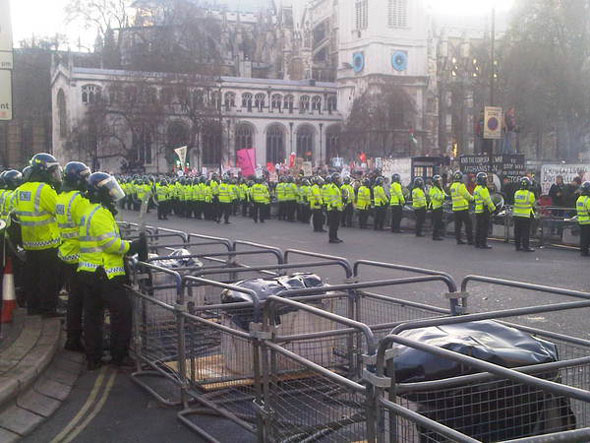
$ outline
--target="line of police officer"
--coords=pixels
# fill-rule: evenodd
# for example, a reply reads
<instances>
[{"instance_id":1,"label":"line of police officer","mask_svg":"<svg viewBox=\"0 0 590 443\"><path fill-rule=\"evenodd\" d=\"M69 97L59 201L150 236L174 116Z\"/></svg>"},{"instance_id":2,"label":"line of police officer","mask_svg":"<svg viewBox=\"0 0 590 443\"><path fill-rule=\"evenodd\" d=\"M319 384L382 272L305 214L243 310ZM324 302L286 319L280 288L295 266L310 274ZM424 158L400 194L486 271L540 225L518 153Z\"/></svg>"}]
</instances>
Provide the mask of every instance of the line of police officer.
<instances>
[{"instance_id":1,"label":"line of police officer","mask_svg":"<svg viewBox=\"0 0 590 443\"><path fill-rule=\"evenodd\" d=\"M124 286L127 280L124 257L147 249L145 237L130 242L122 239L115 218L115 203L123 199L125 195L115 178L103 172L93 172L82 162L69 162L63 171L53 155L41 153L33 156L29 165L23 171L9 170L0 174L0 205L2 216L9 225L5 233L6 244L11 246L5 251L16 259L20 257L19 250L24 250L25 256L21 275L28 315L57 316L58 294L62 286L68 287L67 328L66 349L86 353L88 368L94 369L102 365L103 349L102 328L105 308L109 309L111 322L111 362L119 367L132 365L128 355L131 333L131 302Z\"/></svg>"},{"instance_id":2,"label":"line of police officer","mask_svg":"<svg viewBox=\"0 0 590 443\"><path fill-rule=\"evenodd\" d=\"M330 243L340 243L337 227L352 227L354 210L358 213L360 229L366 229L369 215L374 214L374 230L383 230L388 208L391 208L391 232L399 233L406 198L410 199L416 220L416 236L422 237L427 211L431 211L433 229L432 238L436 241L443 240L445 233L443 206L447 200L451 200L457 245L469 244L481 249L492 249L487 240L491 218L498 208L492 199L488 186L488 175L482 172L476 175L476 187L471 194L466 187L463 174L458 171L453 174L453 180L448 188L443 187L442 177L438 175L433 177L431 186L427 187L421 177L416 178L409 193L402 188L400 174L393 174L389 190L385 189L384 178L366 179L354 183L350 177L341 178L339 173L296 180L290 176L280 176L277 184L268 184L261 178L255 180L237 179L225 176L221 179L214 173L210 179L202 177L161 178L121 177L122 186L127 195L127 208L138 207L143 195L151 190L157 197L159 219L165 219L172 210L178 215L212 220L229 222L230 215L239 213L240 208L243 216L250 216L256 221L270 218L270 203L273 198L278 202L278 220L309 222L311 217L314 232L325 232L324 227L327 219ZM530 225L535 209L535 197L532 191L533 185L529 178L523 177L515 194L514 216L516 249L531 252L529 239ZM581 252L587 251L587 217L584 211L584 184L581 191L582 195L578 202L579 223L582 231L581 238ZM471 206L475 213L475 231L470 214Z\"/></svg>"}]
</instances>

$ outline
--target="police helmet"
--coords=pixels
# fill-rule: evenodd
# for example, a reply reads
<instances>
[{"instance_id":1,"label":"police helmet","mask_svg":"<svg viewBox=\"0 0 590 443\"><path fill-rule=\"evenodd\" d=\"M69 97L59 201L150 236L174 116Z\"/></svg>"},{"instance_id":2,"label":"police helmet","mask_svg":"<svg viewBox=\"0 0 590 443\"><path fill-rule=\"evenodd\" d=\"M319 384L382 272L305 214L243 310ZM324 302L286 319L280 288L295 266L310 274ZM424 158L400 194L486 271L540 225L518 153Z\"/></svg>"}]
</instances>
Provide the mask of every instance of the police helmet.
<instances>
[{"instance_id":1,"label":"police helmet","mask_svg":"<svg viewBox=\"0 0 590 443\"><path fill-rule=\"evenodd\" d=\"M461 182L463 179L463 173L460 171L456 171L453 175L453 180L456 182Z\"/></svg>"},{"instance_id":2,"label":"police helmet","mask_svg":"<svg viewBox=\"0 0 590 443\"><path fill-rule=\"evenodd\" d=\"M421 177L415 177L414 182L414 187L422 188L424 185L424 179Z\"/></svg>"},{"instance_id":3,"label":"police helmet","mask_svg":"<svg viewBox=\"0 0 590 443\"><path fill-rule=\"evenodd\" d=\"M324 179L320 176L317 176L315 182L319 185L323 185L325 183Z\"/></svg>"},{"instance_id":4,"label":"police helmet","mask_svg":"<svg viewBox=\"0 0 590 443\"><path fill-rule=\"evenodd\" d=\"M434 183L440 185L442 185L442 176L437 174L432 177L433 184Z\"/></svg>"},{"instance_id":5,"label":"police helmet","mask_svg":"<svg viewBox=\"0 0 590 443\"><path fill-rule=\"evenodd\" d=\"M343 180L344 183L346 184L350 184L351 182L351 178L350 176L346 176Z\"/></svg>"},{"instance_id":6,"label":"police helmet","mask_svg":"<svg viewBox=\"0 0 590 443\"><path fill-rule=\"evenodd\" d=\"M5 182L8 189L13 190L20 186L23 182L23 176L21 172L17 170L12 169L4 172L3 174L3 178Z\"/></svg>"},{"instance_id":7,"label":"police helmet","mask_svg":"<svg viewBox=\"0 0 590 443\"><path fill-rule=\"evenodd\" d=\"M7 187L6 183L4 179L4 173L7 171L2 171L0 174L0 189L7 189Z\"/></svg>"},{"instance_id":8,"label":"police helmet","mask_svg":"<svg viewBox=\"0 0 590 443\"><path fill-rule=\"evenodd\" d=\"M400 174L396 173L395 172L392 176L392 182L400 183L401 182L401 178Z\"/></svg>"},{"instance_id":9,"label":"police helmet","mask_svg":"<svg viewBox=\"0 0 590 443\"><path fill-rule=\"evenodd\" d=\"M29 165L25 167L24 167L22 171L23 178L23 182L27 182L30 181L31 175L33 171L33 168Z\"/></svg>"},{"instance_id":10,"label":"police helmet","mask_svg":"<svg viewBox=\"0 0 590 443\"><path fill-rule=\"evenodd\" d=\"M532 186L532 182L530 178L525 176L520 179L520 188L523 189L528 189Z\"/></svg>"},{"instance_id":11,"label":"police helmet","mask_svg":"<svg viewBox=\"0 0 590 443\"><path fill-rule=\"evenodd\" d=\"M581 185L580 189L582 194L586 195L590 195L590 181L586 181Z\"/></svg>"},{"instance_id":12,"label":"police helmet","mask_svg":"<svg viewBox=\"0 0 590 443\"><path fill-rule=\"evenodd\" d=\"M367 178L366 177L363 181L363 186L368 187L372 186L371 185L371 180Z\"/></svg>"},{"instance_id":13,"label":"police helmet","mask_svg":"<svg viewBox=\"0 0 590 443\"><path fill-rule=\"evenodd\" d=\"M333 176L329 175L325 177L324 182L327 184L332 183L332 177Z\"/></svg>"},{"instance_id":14,"label":"police helmet","mask_svg":"<svg viewBox=\"0 0 590 443\"><path fill-rule=\"evenodd\" d=\"M118 202L125 197L125 193L121 188L119 184L114 177L107 173L103 172L96 172L89 175L88 180L86 196L91 202L100 203L107 205Z\"/></svg>"},{"instance_id":15,"label":"police helmet","mask_svg":"<svg viewBox=\"0 0 590 443\"><path fill-rule=\"evenodd\" d=\"M340 183L341 177L340 173L336 172L334 172L331 176L331 178L333 183Z\"/></svg>"},{"instance_id":16,"label":"police helmet","mask_svg":"<svg viewBox=\"0 0 590 443\"><path fill-rule=\"evenodd\" d=\"M303 179L302 181L302 185L305 186L310 186L310 183L308 179Z\"/></svg>"},{"instance_id":17,"label":"police helmet","mask_svg":"<svg viewBox=\"0 0 590 443\"><path fill-rule=\"evenodd\" d=\"M381 177L377 177L375 181L375 185L381 186L381 184L382 186L384 181L383 177L379 176Z\"/></svg>"},{"instance_id":18,"label":"police helmet","mask_svg":"<svg viewBox=\"0 0 590 443\"><path fill-rule=\"evenodd\" d=\"M479 172L476 176L476 183L479 185L483 186L487 185L488 177L488 175L484 172Z\"/></svg>"},{"instance_id":19,"label":"police helmet","mask_svg":"<svg viewBox=\"0 0 590 443\"><path fill-rule=\"evenodd\" d=\"M31 173L31 177L41 181L53 184L60 184L62 179L61 168L55 157L53 155L46 153L38 153L33 156L30 161L30 165L32 168Z\"/></svg>"},{"instance_id":20,"label":"police helmet","mask_svg":"<svg viewBox=\"0 0 590 443\"><path fill-rule=\"evenodd\" d=\"M66 164L63 175L63 181L64 186L63 190L78 190L82 191L85 190L87 183L87 179L91 172L89 167L85 164L81 162L74 161Z\"/></svg>"}]
</instances>

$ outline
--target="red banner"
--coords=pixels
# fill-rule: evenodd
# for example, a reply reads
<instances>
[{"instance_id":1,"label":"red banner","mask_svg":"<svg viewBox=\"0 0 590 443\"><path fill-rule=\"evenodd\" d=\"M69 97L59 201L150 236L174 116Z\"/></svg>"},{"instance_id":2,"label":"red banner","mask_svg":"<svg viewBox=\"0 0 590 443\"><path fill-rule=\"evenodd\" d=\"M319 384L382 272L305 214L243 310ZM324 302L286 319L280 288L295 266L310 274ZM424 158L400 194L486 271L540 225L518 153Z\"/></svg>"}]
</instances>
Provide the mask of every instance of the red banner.
<instances>
[{"instance_id":1,"label":"red banner","mask_svg":"<svg viewBox=\"0 0 590 443\"><path fill-rule=\"evenodd\" d=\"M242 170L242 176L247 177L255 174L256 164L256 154L255 149L243 149L237 151L237 166Z\"/></svg>"}]
</instances>

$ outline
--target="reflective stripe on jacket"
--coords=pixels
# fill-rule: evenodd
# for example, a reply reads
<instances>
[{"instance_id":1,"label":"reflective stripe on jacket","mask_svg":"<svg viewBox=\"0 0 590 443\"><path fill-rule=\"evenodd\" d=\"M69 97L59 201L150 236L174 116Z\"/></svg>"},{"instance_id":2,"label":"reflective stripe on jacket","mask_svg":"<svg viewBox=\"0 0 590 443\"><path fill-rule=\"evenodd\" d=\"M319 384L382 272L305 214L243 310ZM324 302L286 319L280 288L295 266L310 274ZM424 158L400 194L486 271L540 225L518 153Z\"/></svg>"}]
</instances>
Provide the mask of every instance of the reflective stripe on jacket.
<instances>
[{"instance_id":1,"label":"reflective stripe on jacket","mask_svg":"<svg viewBox=\"0 0 590 443\"><path fill-rule=\"evenodd\" d=\"M15 191L14 209L20 223L21 227L23 246L25 250L42 250L57 247L60 243L60 237L58 227L55 219L55 215L57 196L56 192L48 184L37 182L28 182L18 187Z\"/></svg>"},{"instance_id":2,"label":"reflective stripe on jacket","mask_svg":"<svg viewBox=\"0 0 590 443\"><path fill-rule=\"evenodd\" d=\"M534 194L530 191L526 190L518 190L514 196L514 203L513 216L519 217L528 218L532 215L533 211L533 207L535 202L535 198Z\"/></svg>"},{"instance_id":3,"label":"reflective stripe on jacket","mask_svg":"<svg viewBox=\"0 0 590 443\"><path fill-rule=\"evenodd\" d=\"M469 209L469 202L472 202L474 199L472 195L468 191L465 184L458 182L454 182L450 188L450 192L452 200L452 211L461 211Z\"/></svg>"}]
</instances>

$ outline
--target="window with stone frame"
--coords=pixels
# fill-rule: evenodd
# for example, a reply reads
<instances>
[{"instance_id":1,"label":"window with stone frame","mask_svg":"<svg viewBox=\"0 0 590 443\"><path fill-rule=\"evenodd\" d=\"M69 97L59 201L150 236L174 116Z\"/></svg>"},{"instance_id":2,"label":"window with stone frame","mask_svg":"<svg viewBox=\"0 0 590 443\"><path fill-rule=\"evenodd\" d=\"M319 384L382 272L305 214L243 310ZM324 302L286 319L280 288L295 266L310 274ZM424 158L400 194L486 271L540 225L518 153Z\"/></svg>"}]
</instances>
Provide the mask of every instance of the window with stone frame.
<instances>
[{"instance_id":1,"label":"window with stone frame","mask_svg":"<svg viewBox=\"0 0 590 443\"><path fill-rule=\"evenodd\" d=\"M271 98L271 106L273 110L277 110L280 112L282 108L282 104L283 100L282 96L279 94L273 94Z\"/></svg>"},{"instance_id":2,"label":"window with stone frame","mask_svg":"<svg viewBox=\"0 0 590 443\"><path fill-rule=\"evenodd\" d=\"M302 113L309 112L310 108L310 97L306 95L304 95L300 97L299 111Z\"/></svg>"},{"instance_id":3,"label":"window with stone frame","mask_svg":"<svg viewBox=\"0 0 590 443\"><path fill-rule=\"evenodd\" d=\"M319 96L314 96L312 99L312 110L315 111L319 112L323 109L321 109L322 103L322 98Z\"/></svg>"},{"instance_id":4,"label":"window with stone frame","mask_svg":"<svg viewBox=\"0 0 590 443\"><path fill-rule=\"evenodd\" d=\"M225 99L224 101L226 109L231 109L235 107L235 100L236 96L234 92L227 92L225 95Z\"/></svg>"},{"instance_id":5,"label":"window with stone frame","mask_svg":"<svg viewBox=\"0 0 590 443\"><path fill-rule=\"evenodd\" d=\"M407 11L408 7L407 0L388 0L388 26L391 28L403 28L407 27Z\"/></svg>"},{"instance_id":6,"label":"window with stone frame","mask_svg":"<svg viewBox=\"0 0 590 443\"><path fill-rule=\"evenodd\" d=\"M257 93L254 100L254 105L256 109L260 112L262 112L264 108L265 104L265 102L266 94L262 93Z\"/></svg>"},{"instance_id":7,"label":"window with stone frame","mask_svg":"<svg viewBox=\"0 0 590 443\"><path fill-rule=\"evenodd\" d=\"M252 112L252 107L253 97L251 93L243 93L242 96L242 108L246 108L248 112Z\"/></svg>"},{"instance_id":8,"label":"window with stone frame","mask_svg":"<svg viewBox=\"0 0 590 443\"><path fill-rule=\"evenodd\" d=\"M331 113L336 112L337 110L337 96L335 95L331 95L333 96L329 96L327 100L327 104L328 112Z\"/></svg>"},{"instance_id":9,"label":"window with stone frame","mask_svg":"<svg viewBox=\"0 0 590 443\"><path fill-rule=\"evenodd\" d=\"M102 88L100 86L91 84L87 84L82 86L82 102L85 104L91 104L95 103L100 100Z\"/></svg>"},{"instance_id":10,"label":"window with stone frame","mask_svg":"<svg viewBox=\"0 0 590 443\"><path fill-rule=\"evenodd\" d=\"M368 28L368 0L355 0L355 26L356 30L364 30Z\"/></svg>"},{"instance_id":11,"label":"window with stone frame","mask_svg":"<svg viewBox=\"0 0 590 443\"><path fill-rule=\"evenodd\" d=\"M68 134L67 119L67 113L65 95L63 89L59 89L57 96L58 119L59 127L59 134L61 138L66 138Z\"/></svg>"},{"instance_id":12,"label":"window with stone frame","mask_svg":"<svg viewBox=\"0 0 590 443\"><path fill-rule=\"evenodd\" d=\"M294 96L292 95L286 95L284 98L284 109L289 111L289 113L292 113L294 109Z\"/></svg>"},{"instance_id":13,"label":"window with stone frame","mask_svg":"<svg viewBox=\"0 0 590 443\"><path fill-rule=\"evenodd\" d=\"M253 147L253 130L251 126L247 124L243 123L236 128L235 137L235 147L236 151L243 149L249 149Z\"/></svg>"},{"instance_id":14,"label":"window with stone frame","mask_svg":"<svg viewBox=\"0 0 590 443\"><path fill-rule=\"evenodd\" d=\"M281 163L285 160L286 155L285 148L285 132L282 126L274 124L267 129L266 144L266 162L274 164Z\"/></svg>"}]
</instances>

